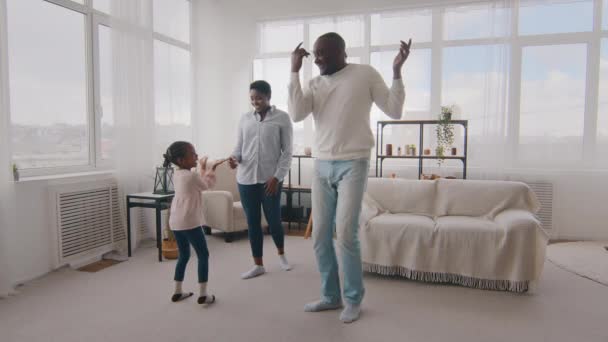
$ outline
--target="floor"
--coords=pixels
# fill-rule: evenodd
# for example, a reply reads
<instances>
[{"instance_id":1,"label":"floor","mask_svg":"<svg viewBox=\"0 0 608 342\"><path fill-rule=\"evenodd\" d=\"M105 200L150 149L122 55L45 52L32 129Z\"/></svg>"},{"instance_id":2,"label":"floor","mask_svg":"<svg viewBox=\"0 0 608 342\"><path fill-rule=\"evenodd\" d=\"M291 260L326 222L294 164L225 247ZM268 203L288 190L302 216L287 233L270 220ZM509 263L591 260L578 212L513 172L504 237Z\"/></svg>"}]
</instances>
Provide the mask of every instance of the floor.
<instances>
[{"instance_id":1,"label":"floor","mask_svg":"<svg viewBox=\"0 0 608 342\"><path fill-rule=\"evenodd\" d=\"M19 295L0 301L0 337L1 342L50 341L147 341L288 341L292 342L331 341L441 341L495 341L608 342L608 287L577 276L547 262L536 294L519 295L502 292L476 290L456 286L436 285L378 276L369 274L365 276L366 292L361 319L353 324L343 324L338 319L339 312L306 313L301 309L305 303L318 297L319 279L312 251L312 242L296 236L286 237L286 252L295 269L289 272L280 271L270 237L265 240L267 275L251 280L241 280L238 275L250 267L248 242L244 236L229 244L224 243L221 235L207 237L211 255L209 290L219 298L213 306L206 308L197 305L194 297L179 303L170 303L174 261L157 262L155 248L139 248L131 259L93 273L62 269L21 287ZM195 269L193 260L187 272L184 288L195 291Z\"/></svg>"}]
</instances>

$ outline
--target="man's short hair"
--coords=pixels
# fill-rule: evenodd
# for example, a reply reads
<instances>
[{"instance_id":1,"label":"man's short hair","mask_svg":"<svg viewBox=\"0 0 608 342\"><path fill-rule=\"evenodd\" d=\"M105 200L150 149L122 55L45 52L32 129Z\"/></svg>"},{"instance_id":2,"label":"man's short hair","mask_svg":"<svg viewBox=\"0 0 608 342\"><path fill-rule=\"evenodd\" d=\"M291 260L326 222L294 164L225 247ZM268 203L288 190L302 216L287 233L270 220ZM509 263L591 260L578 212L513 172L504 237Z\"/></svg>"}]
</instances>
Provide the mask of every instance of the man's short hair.
<instances>
[{"instance_id":1,"label":"man's short hair","mask_svg":"<svg viewBox=\"0 0 608 342\"><path fill-rule=\"evenodd\" d=\"M263 80L259 80L252 82L250 85L250 90L254 90L254 89L263 94L268 96L268 98L271 98L271 87L269 83Z\"/></svg>"},{"instance_id":2,"label":"man's short hair","mask_svg":"<svg viewBox=\"0 0 608 342\"><path fill-rule=\"evenodd\" d=\"M322 35L317 39L327 39L332 41L336 44L339 49L344 50L345 50L345 42L343 38L337 33L333 32L329 32Z\"/></svg>"}]
</instances>

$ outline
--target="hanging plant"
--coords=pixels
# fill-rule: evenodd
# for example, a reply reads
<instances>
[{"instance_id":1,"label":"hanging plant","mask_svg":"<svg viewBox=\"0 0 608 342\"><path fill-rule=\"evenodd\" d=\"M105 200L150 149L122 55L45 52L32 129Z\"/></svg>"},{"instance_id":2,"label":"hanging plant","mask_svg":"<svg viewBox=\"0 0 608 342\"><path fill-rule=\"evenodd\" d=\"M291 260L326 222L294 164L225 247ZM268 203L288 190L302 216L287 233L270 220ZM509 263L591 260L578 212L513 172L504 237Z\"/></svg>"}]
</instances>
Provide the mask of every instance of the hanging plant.
<instances>
[{"instance_id":1,"label":"hanging plant","mask_svg":"<svg viewBox=\"0 0 608 342\"><path fill-rule=\"evenodd\" d=\"M436 127L436 140L437 138L436 156L440 158L437 161L439 168L445 160L443 157L445 156L445 152L451 147L454 141L454 127L451 122L454 109L454 106L441 106L441 113L439 117L439 121Z\"/></svg>"}]
</instances>

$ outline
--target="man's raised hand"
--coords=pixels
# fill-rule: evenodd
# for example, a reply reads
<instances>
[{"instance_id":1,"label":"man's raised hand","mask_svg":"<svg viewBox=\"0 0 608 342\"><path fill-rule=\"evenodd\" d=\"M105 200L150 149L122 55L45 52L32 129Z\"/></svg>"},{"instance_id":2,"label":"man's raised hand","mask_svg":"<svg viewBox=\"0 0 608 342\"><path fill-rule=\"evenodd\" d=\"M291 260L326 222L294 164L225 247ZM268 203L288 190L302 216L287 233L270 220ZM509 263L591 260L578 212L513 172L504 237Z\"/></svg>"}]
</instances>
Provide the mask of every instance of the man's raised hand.
<instances>
[{"instance_id":1,"label":"man's raised hand","mask_svg":"<svg viewBox=\"0 0 608 342\"><path fill-rule=\"evenodd\" d=\"M294 50L291 55L291 71L294 72L299 72L302 66L303 60L303 58L308 56L311 54L308 52L303 48L301 48L302 42L298 44L298 45Z\"/></svg>"},{"instance_id":2,"label":"man's raised hand","mask_svg":"<svg viewBox=\"0 0 608 342\"><path fill-rule=\"evenodd\" d=\"M408 43L403 42L405 41L400 41L401 45L399 51L394 60L393 66L393 70L396 72L400 72L402 67L404 63L407 59L410 53L411 43L412 45L411 37L408 42Z\"/></svg>"}]
</instances>

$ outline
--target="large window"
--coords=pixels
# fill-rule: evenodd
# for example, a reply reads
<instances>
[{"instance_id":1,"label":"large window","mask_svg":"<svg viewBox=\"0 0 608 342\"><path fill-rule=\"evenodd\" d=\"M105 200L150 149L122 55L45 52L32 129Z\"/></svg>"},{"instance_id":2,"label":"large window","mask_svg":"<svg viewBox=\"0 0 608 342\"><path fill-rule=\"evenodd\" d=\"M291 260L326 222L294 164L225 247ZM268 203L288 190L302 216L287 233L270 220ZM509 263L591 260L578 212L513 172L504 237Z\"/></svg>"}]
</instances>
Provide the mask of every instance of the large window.
<instances>
[{"instance_id":1,"label":"large window","mask_svg":"<svg viewBox=\"0 0 608 342\"><path fill-rule=\"evenodd\" d=\"M405 105L405 110L412 113L416 116L426 118L430 109L431 73L431 53L430 49L421 49L417 50L413 50L408 59L407 63L403 68L403 79L408 100ZM392 68L393 62L398 50L371 52L371 63L380 73L389 87L393 80L393 73ZM382 115L374 104L375 111L378 110L379 119Z\"/></svg>"},{"instance_id":2,"label":"large window","mask_svg":"<svg viewBox=\"0 0 608 342\"><path fill-rule=\"evenodd\" d=\"M13 159L21 169L85 165L90 163L90 132L88 113L87 83L88 79L86 49L86 23L84 14L47 2L38 0L8 0L8 11L9 59Z\"/></svg>"},{"instance_id":3,"label":"large window","mask_svg":"<svg viewBox=\"0 0 608 342\"><path fill-rule=\"evenodd\" d=\"M287 89L289 78L284 75L289 72L291 63L289 58L270 58L268 59L263 59L255 60L253 71L255 80L264 79L271 84L272 94L271 102L278 108L285 111L287 110L288 94ZM302 125L296 124L294 128L299 130L303 127Z\"/></svg>"},{"instance_id":4,"label":"large window","mask_svg":"<svg viewBox=\"0 0 608 342\"><path fill-rule=\"evenodd\" d=\"M64 173L111 168L115 141L112 80L113 68L110 0L76 1L8 0L9 63L13 159L25 176ZM158 141L163 144L178 137L186 139L191 137L191 117L190 18L190 2L186 0L153 0L154 64L156 121Z\"/></svg>"},{"instance_id":5,"label":"large window","mask_svg":"<svg viewBox=\"0 0 608 342\"><path fill-rule=\"evenodd\" d=\"M593 22L593 0L572 0L568 1L560 0L523 0L520 2L519 15L519 31L521 35L530 35L560 33L583 32L592 30Z\"/></svg>"},{"instance_id":6,"label":"large window","mask_svg":"<svg viewBox=\"0 0 608 342\"><path fill-rule=\"evenodd\" d=\"M190 84L191 72L189 51L158 40L154 44L155 108L155 119L157 150L162 151L172 142L176 140L191 140L192 135L191 126L191 103Z\"/></svg>"},{"instance_id":7,"label":"large window","mask_svg":"<svg viewBox=\"0 0 608 342\"><path fill-rule=\"evenodd\" d=\"M157 151L164 151L173 141L180 140L190 141L192 137L191 120L191 89L192 75L190 47L190 1L184 0L153 0L153 23L155 34L154 47L154 93L155 115L155 139Z\"/></svg>"},{"instance_id":8,"label":"large window","mask_svg":"<svg viewBox=\"0 0 608 342\"><path fill-rule=\"evenodd\" d=\"M346 39L349 62L371 64L380 72L389 87L392 81L392 63L400 41L412 38L414 45L402 73L406 89L404 119L437 119L441 106L456 105L459 109L456 118L469 120L469 167L484 167L492 159L513 167L563 167L570 168L605 167L608 157L602 165L601 151L608 149L608 68L608 0L522 0L517 2L489 1L460 5L404 8L400 10L364 13L353 15L264 22L259 24L259 47L254 69L255 78L268 77L282 88L288 81L289 54L297 43L304 41L303 47L310 50L318 35L335 30ZM400 144L416 142L416 133L388 126L385 130L385 141ZM295 132L295 140L312 142L313 125L306 122ZM319 74L308 58L303 68L302 83ZM389 119L373 105L370 120L372 131L375 135L377 121ZM602 9L602 15L594 16L594 9ZM274 99L285 104L286 99Z\"/></svg>"},{"instance_id":9,"label":"large window","mask_svg":"<svg viewBox=\"0 0 608 342\"><path fill-rule=\"evenodd\" d=\"M309 46L312 47L316 39L321 35L328 32L337 32L344 38L347 48L352 48L364 46L364 16L350 16L348 17L335 17L314 19L309 22Z\"/></svg>"},{"instance_id":10,"label":"large window","mask_svg":"<svg viewBox=\"0 0 608 342\"><path fill-rule=\"evenodd\" d=\"M556 45L524 47L522 53L521 95L518 157L528 162L537 160L582 161L582 155L584 124L586 57L586 46L582 44L571 44L567 45Z\"/></svg>"},{"instance_id":11,"label":"large window","mask_svg":"<svg viewBox=\"0 0 608 342\"><path fill-rule=\"evenodd\" d=\"M469 120L470 126L469 135L473 137L482 135L484 130L484 122L487 117L494 117L500 115L497 111L504 110L500 101L507 101L501 93L506 91L508 76L505 72L505 64L509 62L501 58L505 55L507 47L503 45L469 45L465 46L445 47L442 52L442 79L441 102L445 105L457 105L460 110L459 118Z\"/></svg>"},{"instance_id":12,"label":"large window","mask_svg":"<svg viewBox=\"0 0 608 342\"><path fill-rule=\"evenodd\" d=\"M371 14L371 44L375 46L386 45L393 45L400 40L404 39L403 32L407 32L416 42L428 42L432 40L432 12L429 10L419 10L415 11L391 12Z\"/></svg>"},{"instance_id":13,"label":"large window","mask_svg":"<svg viewBox=\"0 0 608 342\"><path fill-rule=\"evenodd\" d=\"M294 42L302 42L304 38L303 31L303 24L297 21L295 22L273 22L261 24L259 27L259 43L260 41L259 52L264 53L288 52L295 49Z\"/></svg>"},{"instance_id":14,"label":"large window","mask_svg":"<svg viewBox=\"0 0 608 342\"><path fill-rule=\"evenodd\" d=\"M510 31L510 26L506 25L510 19L511 13L510 9L489 3L491 4L480 4L447 8L445 11L443 25L443 36L445 40L476 39L494 37L504 37L508 35Z\"/></svg>"},{"instance_id":15,"label":"large window","mask_svg":"<svg viewBox=\"0 0 608 342\"><path fill-rule=\"evenodd\" d=\"M186 0L153 0L153 15L154 31L167 37L175 39L182 42L189 43L190 41L190 1Z\"/></svg>"}]
</instances>

